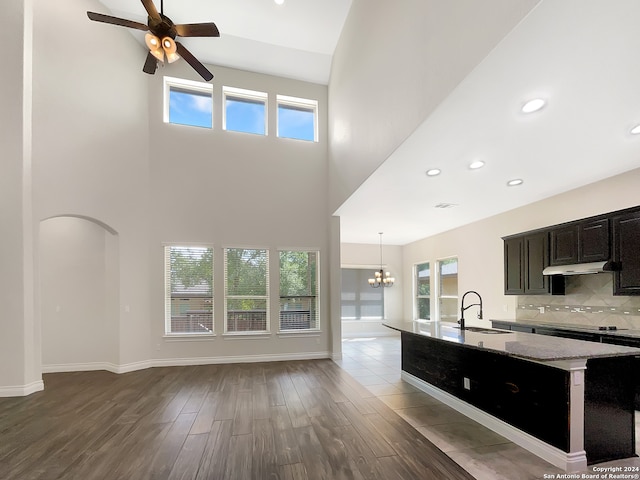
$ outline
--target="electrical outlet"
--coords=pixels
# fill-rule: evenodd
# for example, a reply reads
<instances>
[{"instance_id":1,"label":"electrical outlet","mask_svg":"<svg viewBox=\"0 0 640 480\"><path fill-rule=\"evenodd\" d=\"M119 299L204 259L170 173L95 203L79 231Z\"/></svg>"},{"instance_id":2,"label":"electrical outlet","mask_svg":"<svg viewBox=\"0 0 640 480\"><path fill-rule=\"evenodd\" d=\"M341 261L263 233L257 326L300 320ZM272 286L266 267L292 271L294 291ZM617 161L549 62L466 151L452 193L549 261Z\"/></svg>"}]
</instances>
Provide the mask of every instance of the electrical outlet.
<instances>
[{"instance_id":1,"label":"electrical outlet","mask_svg":"<svg viewBox=\"0 0 640 480\"><path fill-rule=\"evenodd\" d=\"M465 377L463 377L463 385L464 389L469 390L471 389L470 380L469 378Z\"/></svg>"}]
</instances>

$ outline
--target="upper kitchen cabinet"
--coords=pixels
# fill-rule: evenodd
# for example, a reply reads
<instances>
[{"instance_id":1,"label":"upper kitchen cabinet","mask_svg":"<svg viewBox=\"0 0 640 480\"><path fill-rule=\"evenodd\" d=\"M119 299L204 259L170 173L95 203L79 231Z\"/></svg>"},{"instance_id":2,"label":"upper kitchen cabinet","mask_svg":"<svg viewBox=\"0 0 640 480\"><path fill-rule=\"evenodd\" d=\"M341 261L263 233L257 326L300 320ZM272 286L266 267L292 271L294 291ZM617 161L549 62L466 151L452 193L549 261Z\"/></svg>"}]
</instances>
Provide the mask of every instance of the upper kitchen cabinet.
<instances>
[{"instance_id":1,"label":"upper kitchen cabinet","mask_svg":"<svg viewBox=\"0 0 640 480\"><path fill-rule=\"evenodd\" d=\"M613 239L613 259L618 270L614 273L614 295L640 295L640 211L633 211L612 217Z\"/></svg>"},{"instance_id":2,"label":"upper kitchen cabinet","mask_svg":"<svg viewBox=\"0 0 640 480\"><path fill-rule=\"evenodd\" d=\"M550 265L562 265L606 261L610 259L609 218L598 218L577 222L551 229L550 234Z\"/></svg>"},{"instance_id":3,"label":"upper kitchen cabinet","mask_svg":"<svg viewBox=\"0 0 640 480\"><path fill-rule=\"evenodd\" d=\"M520 294L529 295L556 294L564 294L564 278L555 276L551 277L543 275L543 269L549 265L549 236L547 231L540 231L504 238L504 269L505 295L516 295Z\"/></svg>"},{"instance_id":4,"label":"upper kitchen cabinet","mask_svg":"<svg viewBox=\"0 0 640 480\"><path fill-rule=\"evenodd\" d=\"M524 236L520 236L504 239L504 272L505 294L510 295L524 294L524 255L523 251L524 245Z\"/></svg>"}]
</instances>

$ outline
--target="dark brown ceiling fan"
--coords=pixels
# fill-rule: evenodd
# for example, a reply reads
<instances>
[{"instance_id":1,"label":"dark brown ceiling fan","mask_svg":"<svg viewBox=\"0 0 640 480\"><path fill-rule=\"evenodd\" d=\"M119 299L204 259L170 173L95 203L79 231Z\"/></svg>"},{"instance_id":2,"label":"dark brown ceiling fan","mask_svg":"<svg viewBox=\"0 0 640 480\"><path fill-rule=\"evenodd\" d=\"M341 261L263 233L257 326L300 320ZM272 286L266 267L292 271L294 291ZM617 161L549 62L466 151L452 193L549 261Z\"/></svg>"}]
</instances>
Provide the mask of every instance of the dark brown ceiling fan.
<instances>
[{"instance_id":1,"label":"dark brown ceiling fan","mask_svg":"<svg viewBox=\"0 0 640 480\"><path fill-rule=\"evenodd\" d=\"M132 28L148 32L145 36L145 42L149 50L143 69L144 73L155 74L159 61L164 62L165 57L170 64L180 58L184 58L201 77L207 81L213 79L213 74L199 61L179 42L175 41L176 36L185 37L219 37L220 33L214 22L190 24L174 24L168 17L163 14L163 4L162 0L160 13L156 8L152 0L140 0L148 14L148 25L133 21L93 12L86 12L90 20Z\"/></svg>"}]
</instances>

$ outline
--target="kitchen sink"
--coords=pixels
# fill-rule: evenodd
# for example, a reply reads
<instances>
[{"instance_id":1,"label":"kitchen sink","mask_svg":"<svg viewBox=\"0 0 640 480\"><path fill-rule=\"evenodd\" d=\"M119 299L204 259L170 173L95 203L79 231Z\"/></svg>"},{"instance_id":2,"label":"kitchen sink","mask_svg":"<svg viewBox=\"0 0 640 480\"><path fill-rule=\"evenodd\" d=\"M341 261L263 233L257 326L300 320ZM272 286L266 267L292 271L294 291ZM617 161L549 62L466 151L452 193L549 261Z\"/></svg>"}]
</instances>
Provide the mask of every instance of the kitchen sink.
<instances>
[{"instance_id":1,"label":"kitchen sink","mask_svg":"<svg viewBox=\"0 0 640 480\"><path fill-rule=\"evenodd\" d=\"M464 330L465 330L477 333L490 334L505 334L512 333L509 331L505 331L479 327L465 327ZM458 326L456 326L452 328L461 328Z\"/></svg>"}]
</instances>

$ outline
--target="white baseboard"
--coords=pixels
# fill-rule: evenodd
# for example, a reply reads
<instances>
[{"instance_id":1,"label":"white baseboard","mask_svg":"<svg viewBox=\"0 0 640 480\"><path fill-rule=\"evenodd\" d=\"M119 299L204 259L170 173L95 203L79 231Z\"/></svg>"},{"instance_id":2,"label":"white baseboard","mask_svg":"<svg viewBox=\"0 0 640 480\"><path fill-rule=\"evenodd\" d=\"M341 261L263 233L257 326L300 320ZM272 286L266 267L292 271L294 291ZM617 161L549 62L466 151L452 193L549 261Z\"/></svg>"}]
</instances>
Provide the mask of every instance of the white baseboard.
<instances>
[{"instance_id":1,"label":"white baseboard","mask_svg":"<svg viewBox=\"0 0 640 480\"><path fill-rule=\"evenodd\" d=\"M373 331L369 331L345 332L343 329L342 337L343 339L356 338L375 337L377 338L382 337L386 337L399 336L398 332L396 332L387 328L385 331L381 331L377 330Z\"/></svg>"},{"instance_id":2,"label":"white baseboard","mask_svg":"<svg viewBox=\"0 0 640 480\"><path fill-rule=\"evenodd\" d=\"M0 387L0 398L11 397L20 397L27 396L40 391L44 390L44 384L42 380L40 380L26 385L18 386Z\"/></svg>"},{"instance_id":3,"label":"white baseboard","mask_svg":"<svg viewBox=\"0 0 640 480\"><path fill-rule=\"evenodd\" d=\"M156 359L152 361L155 367L200 365L217 364L246 363L303 360L331 358L330 352L308 352L306 353L274 354L250 355L234 356L212 357L171 358L165 359Z\"/></svg>"},{"instance_id":4,"label":"white baseboard","mask_svg":"<svg viewBox=\"0 0 640 480\"><path fill-rule=\"evenodd\" d=\"M432 396L470 418L501 435L550 463L570 473L582 471L587 469L586 451L565 452L542 441L483 411L434 386L402 370L401 378L422 391Z\"/></svg>"},{"instance_id":5,"label":"white baseboard","mask_svg":"<svg viewBox=\"0 0 640 480\"><path fill-rule=\"evenodd\" d=\"M237 356L209 357L197 357L177 358L155 359L120 365L107 362L99 362L64 364L57 364L43 365L42 369L43 373L57 373L104 370L117 374L121 374L156 367L190 366L216 364L245 363L251 363L296 360L305 360L331 358L330 352L305 352L303 353L277 354L247 355Z\"/></svg>"}]
</instances>

